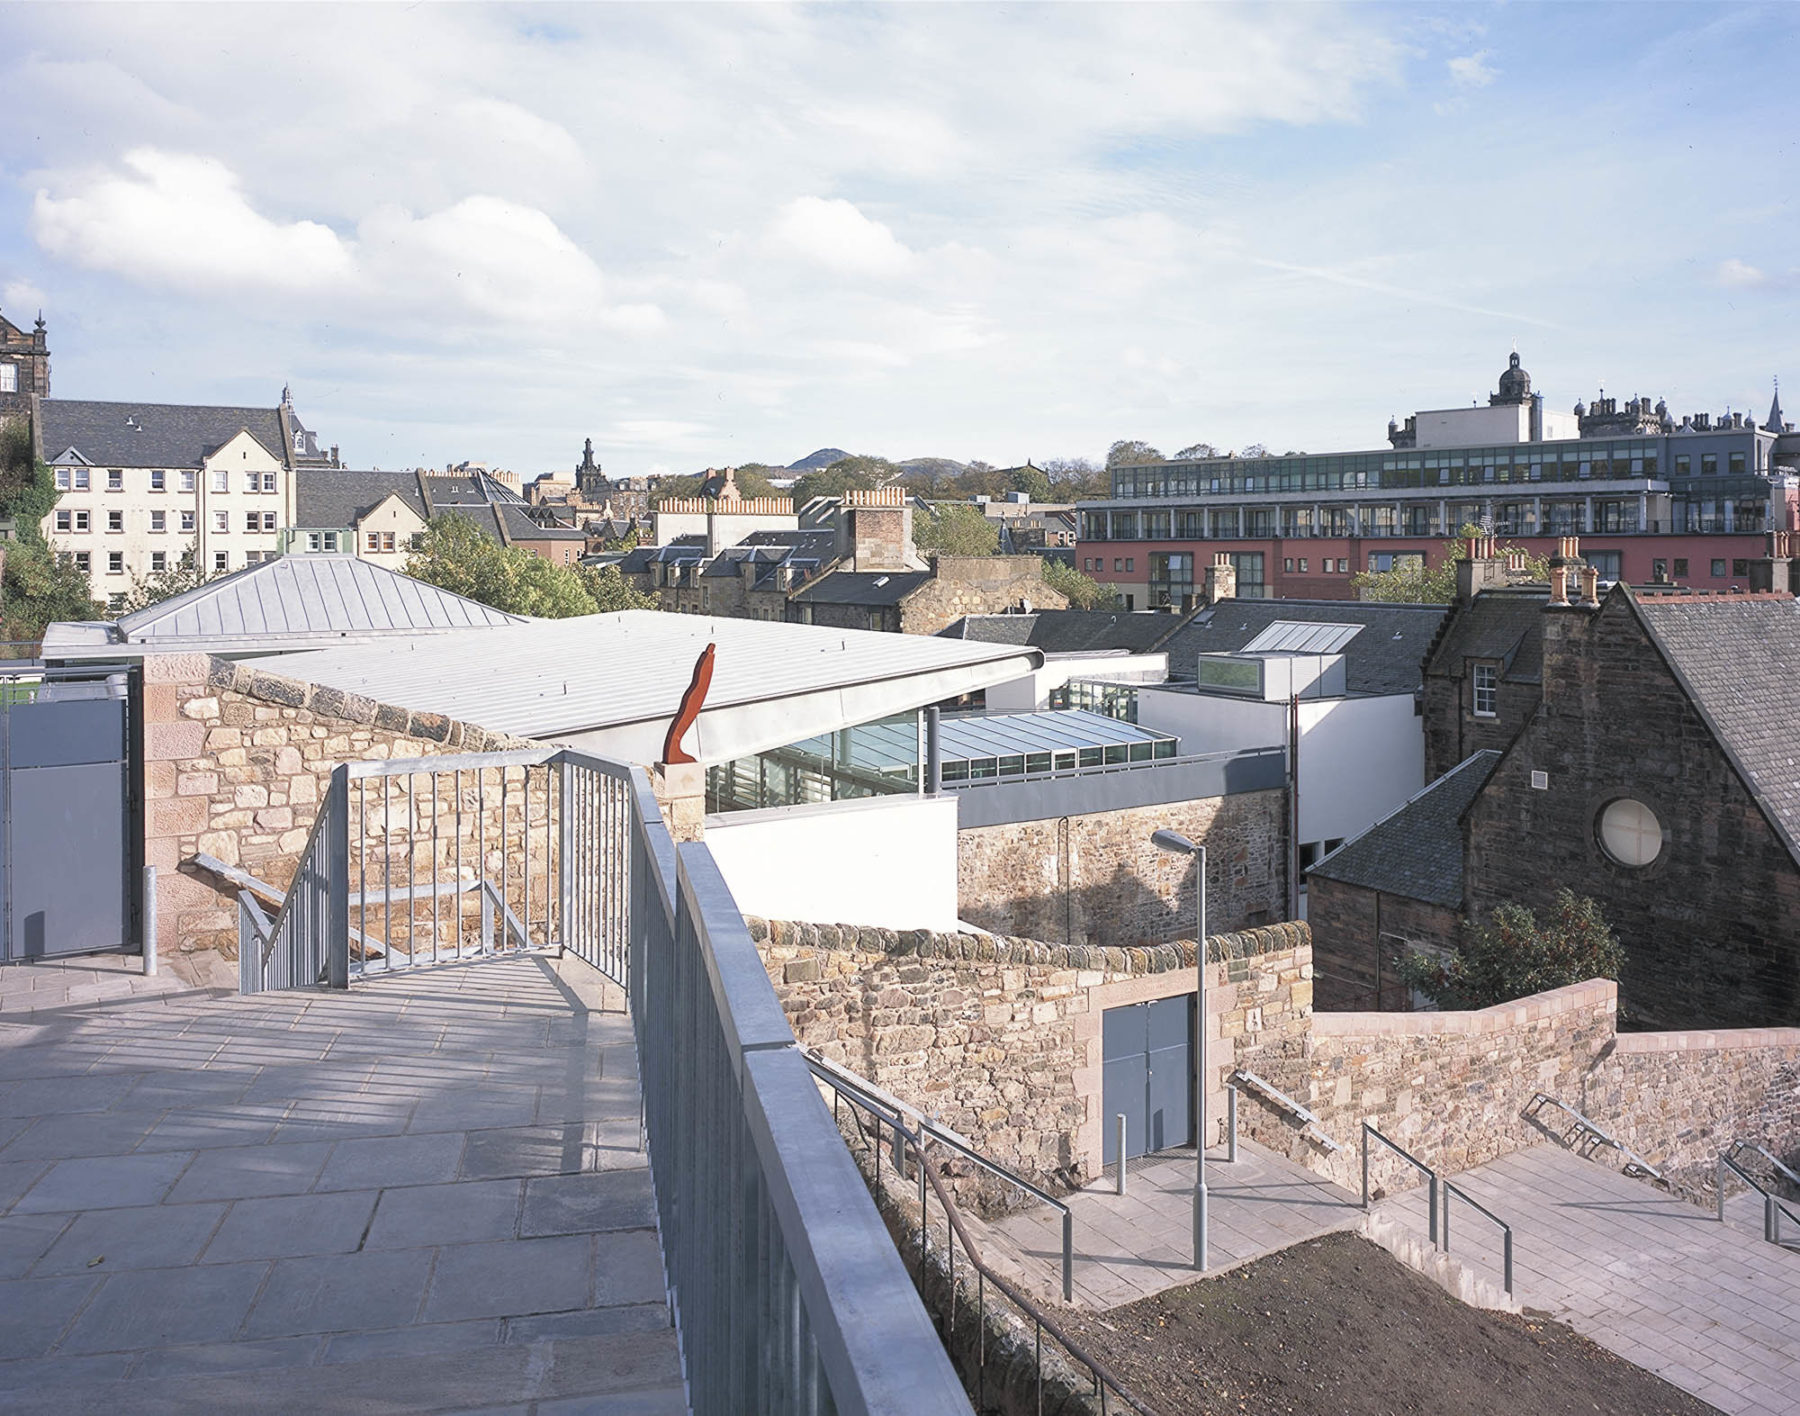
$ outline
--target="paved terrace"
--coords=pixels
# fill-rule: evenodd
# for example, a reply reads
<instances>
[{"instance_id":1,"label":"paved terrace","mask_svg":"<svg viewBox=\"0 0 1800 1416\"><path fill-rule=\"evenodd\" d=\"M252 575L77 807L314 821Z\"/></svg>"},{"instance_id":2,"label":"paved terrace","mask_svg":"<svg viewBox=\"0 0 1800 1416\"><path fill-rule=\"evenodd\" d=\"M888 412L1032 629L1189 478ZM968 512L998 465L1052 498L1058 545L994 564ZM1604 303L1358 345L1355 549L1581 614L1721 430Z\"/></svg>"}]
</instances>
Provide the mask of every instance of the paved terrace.
<instances>
[{"instance_id":1,"label":"paved terrace","mask_svg":"<svg viewBox=\"0 0 1800 1416\"><path fill-rule=\"evenodd\" d=\"M1073 1212L1074 1298L1079 1304L1099 1310L1121 1305L1197 1279L1192 1263L1192 1204L1195 1157L1178 1153L1131 1162L1125 1197L1117 1196L1115 1179L1109 1176L1066 1198ZM1223 1150L1208 1149L1209 1275L1324 1233L1362 1224L1359 1198L1241 1137L1237 1162L1227 1164ZM988 1241L983 1253L1011 1266L1036 1292L1061 1299L1061 1217L1047 1206L1036 1205L979 1228Z\"/></svg>"},{"instance_id":2,"label":"paved terrace","mask_svg":"<svg viewBox=\"0 0 1800 1416\"><path fill-rule=\"evenodd\" d=\"M347 992L222 996L90 961L0 969L0 1407L11 1413L468 1412L650 1416L686 1412L638 1123L635 1052L616 993L581 962L523 958L448 967L361 984Z\"/></svg>"},{"instance_id":3,"label":"paved terrace","mask_svg":"<svg viewBox=\"0 0 1800 1416\"><path fill-rule=\"evenodd\" d=\"M1733 1416L1787 1416L1800 1400L1800 1334L1793 1317L1800 1309L1800 1255L1761 1240L1760 1215L1744 1204L1729 1207L1733 1220L1721 1226L1713 1213L1554 1146L1541 1144L1455 1175L1453 1181L1514 1226L1516 1296L1523 1307L1546 1311L1589 1338ZM1453 1202L1451 1252L1483 1276L1496 1280L1501 1271L1496 1229L1460 1203ZM1423 1237L1426 1208L1422 1190L1414 1188L1376 1206Z\"/></svg>"}]
</instances>

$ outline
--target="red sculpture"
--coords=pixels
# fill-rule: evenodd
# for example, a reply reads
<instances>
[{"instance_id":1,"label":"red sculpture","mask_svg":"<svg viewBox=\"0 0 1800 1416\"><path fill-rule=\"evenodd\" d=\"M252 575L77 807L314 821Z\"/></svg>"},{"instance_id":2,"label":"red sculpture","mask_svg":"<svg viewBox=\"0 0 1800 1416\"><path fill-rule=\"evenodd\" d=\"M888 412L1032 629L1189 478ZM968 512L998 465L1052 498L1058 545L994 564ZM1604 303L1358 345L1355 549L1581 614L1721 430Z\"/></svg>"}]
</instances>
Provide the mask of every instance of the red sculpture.
<instances>
[{"instance_id":1,"label":"red sculpture","mask_svg":"<svg viewBox=\"0 0 1800 1416\"><path fill-rule=\"evenodd\" d=\"M697 760L681 747L681 739L698 718L712 679L716 645L709 643L696 662L692 679L682 698L665 740L662 758L664 765L693 763Z\"/></svg>"}]
</instances>

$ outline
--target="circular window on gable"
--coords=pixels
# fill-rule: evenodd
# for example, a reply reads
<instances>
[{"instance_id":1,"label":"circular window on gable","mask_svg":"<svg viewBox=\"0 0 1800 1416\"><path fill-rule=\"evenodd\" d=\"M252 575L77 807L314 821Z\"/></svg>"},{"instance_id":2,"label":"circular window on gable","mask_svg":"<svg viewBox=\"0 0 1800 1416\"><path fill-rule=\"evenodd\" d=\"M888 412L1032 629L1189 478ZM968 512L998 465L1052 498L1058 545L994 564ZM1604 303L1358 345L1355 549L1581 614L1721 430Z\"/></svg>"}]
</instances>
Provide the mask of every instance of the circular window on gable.
<instances>
[{"instance_id":1,"label":"circular window on gable","mask_svg":"<svg viewBox=\"0 0 1800 1416\"><path fill-rule=\"evenodd\" d=\"M1631 868L1651 865L1661 853L1664 838L1660 821L1650 807L1634 799L1622 798L1611 802L1603 808L1598 822L1600 842L1607 855L1620 864Z\"/></svg>"}]
</instances>

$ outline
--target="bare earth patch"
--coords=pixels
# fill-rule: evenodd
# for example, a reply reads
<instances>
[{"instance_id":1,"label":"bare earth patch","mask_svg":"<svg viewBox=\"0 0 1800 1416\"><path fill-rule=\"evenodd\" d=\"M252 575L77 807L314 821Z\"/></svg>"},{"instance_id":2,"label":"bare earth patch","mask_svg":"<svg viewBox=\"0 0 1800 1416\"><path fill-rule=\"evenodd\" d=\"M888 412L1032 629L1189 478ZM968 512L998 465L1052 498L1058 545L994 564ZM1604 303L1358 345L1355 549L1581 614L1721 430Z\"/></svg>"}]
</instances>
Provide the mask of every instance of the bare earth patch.
<instances>
[{"instance_id":1,"label":"bare earth patch","mask_svg":"<svg viewBox=\"0 0 1800 1416\"><path fill-rule=\"evenodd\" d=\"M1521 1416L1717 1416L1716 1409L1543 1316L1496 1314L1464 1305L1357 1234L1337 1233L1304 1243L1220 1276L1101 1313L1070 1313L1057 1316L1161 1416L1248 1412L1263 1416Z\"/></svg>"}]
</instances>

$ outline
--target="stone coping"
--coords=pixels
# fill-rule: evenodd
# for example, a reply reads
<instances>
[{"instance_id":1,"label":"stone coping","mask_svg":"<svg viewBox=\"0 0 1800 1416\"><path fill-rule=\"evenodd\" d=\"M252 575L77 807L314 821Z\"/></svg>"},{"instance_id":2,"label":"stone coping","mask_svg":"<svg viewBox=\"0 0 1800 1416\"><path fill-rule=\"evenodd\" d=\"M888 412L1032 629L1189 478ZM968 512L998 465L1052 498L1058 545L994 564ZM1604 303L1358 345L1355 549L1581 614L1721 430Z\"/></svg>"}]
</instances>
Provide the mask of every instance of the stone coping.
<instances>
[{"instance_id":1,"label":"stone coping","mask_svg":"<svg viewBox=\"0 0 1800 1416\"><path fill-rule=\"evenodd\" d=\"M495 751L542 745L432 713L386 704L364 696L274 673L262 667L202 654L147 654L143 660L145 684L202 684L211 692L233 692L271 705L311 711L323 717L376 728L463 752Z\"/></svg>"},{"instance_id":2,"label":"stone coping","mask_svg":"<svg viewBox=\"0 0 1800 1416\"><path fill-rule=\"evenodd\" d=\"M1649 1033L1622 1033L1617 1036L1615 1051L1622 1054L1644 1054L1723 1050L1737 1051L1770 1048L1800 1048L1800 1028L1767 1027L1738 1029Z\"/></svg>"},{"instance_id":3,"label":"stone coping","mask_svg":"<svg viewBox=\"0 0 1800 1416\"><path fill-rule=\"evenodd\" d=\"M1316 1012L1311 1016L1314 1036L1352 1037L1398 1035L1427 1036L1496 1034L1570 1013L1600 1008L1610 1012L1616 1011L1617 985L1613 980L1596 979L1548 991L1481 1010L1432 1012Z\"/></svg>"},{"instance_id":4,"label":"stone coping","mask_svg":"<svg viewBox=\"0 0 1800 1416\"><path fill-rule=\"evenodd\" d=\"M1149 975L1194 967L1196 950L1191 940L1130 947L1072 946L978 932L949 933L926 930L896 930L883 927L768 920L746 915L751 938L758 944L970 962L1027 965ZM1310 930L1303 922L1288 922L1209 937L1208 954L1212 962L1226 962L1311 946Z\"/></svg>"}]
</instances>

